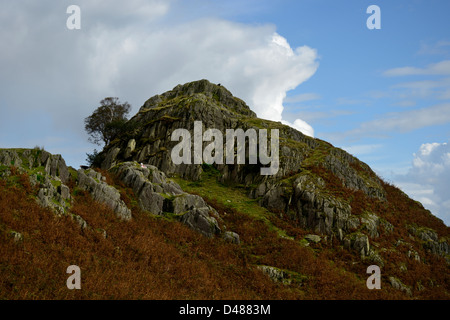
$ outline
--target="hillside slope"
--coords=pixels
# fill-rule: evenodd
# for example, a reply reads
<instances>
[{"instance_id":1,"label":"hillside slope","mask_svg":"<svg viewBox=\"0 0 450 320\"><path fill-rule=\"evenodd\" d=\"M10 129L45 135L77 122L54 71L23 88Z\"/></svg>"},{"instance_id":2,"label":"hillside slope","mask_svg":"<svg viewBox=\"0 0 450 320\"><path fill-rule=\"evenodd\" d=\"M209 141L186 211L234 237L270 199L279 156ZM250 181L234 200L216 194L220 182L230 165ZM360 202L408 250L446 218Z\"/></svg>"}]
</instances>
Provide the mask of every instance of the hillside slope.
<instances>
[{"instance_id":1,"label":"hillside slope","mask_svg":"<svg viewBox=\"0 0 450 320\"><path fill-rule=\"evenodd\" d=\"M242 100L235 97L224 87L202 80L178 86L166 93L150 98L129 122L131 130L114 139L96 158L96 167L85 170L67 167L62 157L39 149L0 149L0 271L0 298L5 299L350 299L450 299L449 228L422 206L395 187L383 181L363 162L322 140L311 138L281 123L259 119ZM248 151L245 164L173 164L170 152L178 142L170 140L175 129L188 129L194 139L195 121L201 121L203 133L210 127L224 132L228 129L279 129L279 167L275 175L261 175L262 163L250 164ZM82 271L82 290L67 290L65 269L70 265L79 265ZM366 285L369 265L378 265L381 270L381 290L369 290Z\"/></svg>"}]
</instances>

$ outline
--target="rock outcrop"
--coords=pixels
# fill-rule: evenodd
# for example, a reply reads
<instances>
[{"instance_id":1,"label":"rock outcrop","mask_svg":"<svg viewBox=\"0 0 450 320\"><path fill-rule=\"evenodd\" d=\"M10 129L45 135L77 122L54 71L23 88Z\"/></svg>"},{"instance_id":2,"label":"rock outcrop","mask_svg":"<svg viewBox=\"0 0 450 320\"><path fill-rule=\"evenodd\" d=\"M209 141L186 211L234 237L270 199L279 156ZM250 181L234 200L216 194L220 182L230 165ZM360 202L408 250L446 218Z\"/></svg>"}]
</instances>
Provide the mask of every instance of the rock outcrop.
<instances>
[{"instance_id":1,"label":"rock outcrop","mask_svg":"<svg viewBox=\"0 0 450 320\"><path fill-rule=\"evenodd\" d=\"M121 163L110 169L111 172L115 173L124 184L132 189L138 200L139 206L144 210L156 215L163 215L168 214L173 216L180 221L195 230L209 237L220 234L221 230L215 217L218 217L217 212L204 201L200 196L188 194L181 189L179 185L168 179L164 173L154 166L150 165L142 167L136 162Z\"/></svg>"},{"instance_id":2,"label":"rock outcrop","mask_svg":"<svg viewBox=\"0 0 450 320\"><path fill-rule=\"evenodd\" d=\"M384 191L379 180L369 167L344 151L333 147L325 142L304 135L300 132L279 122L259 119L242 100L233 96L225 87L212 84L207 79L176 86L173 90L155 96L146 101L137 114L129 120L131 131L113 140L100 154L103 169L108 169L121 162L128 161L144 162L155 166L168 175L176 174L191 181L201 179L202 169L201 164L195 165L185 164L175 165L171 158L171 150L179 141L171 141L171 134L177 129L188 129L193 137L194 121L202 121L202 131L213 128L225 133L227 129L241 129L245 132L249 129L279 129L280 168L274 176L262 176L259 169L263 164L248 165L248 157L245 165L215 165L222 173L221 178L222 182L231 181L248 185L274 184L287 176L299 174L305 166L315 164L307 162L319 161L339 178L348 189L361 190L366 194L375 197L384 198ZM203 141L203 148L209 143Z\"/></svg>"},{"instance_id":3,"label":"rock outcrop","mask_svg":"<svg viewBox=\"0 0 450 320\"><path fill-rule=\"evenodd\" d=\"M249 229L250 236L241 232L240 220L244 214L250 220L255 219L277 233L273 236L278 240L298 242L304 250L330 249L332 253L345 250L344 256L387 268L392 274L384 275L392 287L411 297L424 285L401 275L409 269L419 270L424 264L437 262L450 264L449 229L428 211L395 188L384 182L365 164L346 152L322 140L309 137L290 127L277 122L259 119L241 99L234 97L225 87L201 80L174 87L171 91L150 98L127 124L128 132L123 132L110 142L97 157L95 162L115 177L111 186L97 168L75 170L66 166L63 158L40 149L0 149L0 177L7 178L12 172L27 173L32 185L36 187L36 199L42 206L50 208L59 214L71 214L70 208L75 194L68 186L87 191L93 199L110 207L120 219L127 221L133 219L132 212L143 212L174 221L178 221L207 237L219 237L231 243L243 245L241 238L250 242L257 237L258 230ZM180 141L172 141L172 133L179 129L188 130L191 140L195 140L195 129L200 121L203 134L208 129L217 129L225 140L225 130L279 130L279 169L272 175L261 175L261 168L268 166L260 160L255 164L249 164L251 155L248 139L245 145L245 163L212 164L199 162L176 164L171 157L171 151ZM305 279L300 273L278 268L275 264L265 265L249 245L254 265L274 281L287 285L297 284L301 286ZM73 218L82 230L90 227L82 217L72 214ZM23 236L10 229L10 235L19 244ZM203 151L212 142L202 136L201 146ZM241 235L226 229L227 222L239 231ZM124 196L124 190L133 197ZM239 200L234 202L233 195Z\"/></svg>"},{"instance_id":4,"label":"rock outcrop","mask_svg":"<svg viewBox=\"0 0 450 320\"><path fill-rule=\"evenodd\" d=\"M204 201L202 197L184 192L179 185L167 178L166 174L154 166L149 165L144 168L135 162L123 162L110 169L126 186L132 189L136 196L140 208L155 215L165 215L174 218L208 237L220 235L226 240L233 243L239 243L239 235L231 231L222 231L217 220L220 218L217 212ZM31 184L37 187L36 199L41 206L49 208L58 214L68 214L72 203L72 196L70 188L66 184L70 177L69 169L60 155L53 155L44 150L36 149L2 149L0 153L0 175L5 178L11 174L10 170L13 166L21 173L27 173ZM76 171L72 168L74 181L78 189L87 191L93 199L110 207L119 218L126 221L132 219L132 213L123 200L119 191L116 187L108 184L105 176L91 168ZM87 222L78 215L70 214L83 230L88 227Z\"/></svg>"},{"instance_id":5,"label":"rock outcrop","mask_svg":"<svg viewBox=\"0 0 450 320\"><path fill-rule=\"evenodd\" d=\"M30 170L35 169L42 169L43 173L50 175L52 177L58 177L62 183L67 183L69 176L69 172L65 162L61 155L53 155L47 151L37 148L33 149L0 149L0 165L7 166L13 166Z\"/></svg>"},{"instance_id":6,"label":"rock outcrop","mask_svg":"<svg viewBox=\"0 0 450 320\"><path fill-rule=\"evenodd\" d=\"M69 187L63 184L61 181L44 176L42 179L37 196L38 201L43 207L47 207L58 213L62 214L66 213L70 206L72 197L71 196Z\"/></svg>"},{"instance_id":7,"label":"rock outcrop","mask_svg":"<svg viewBox=\"0 0 450 320\"><path fill-rule=\"evenodd\" d=\"M206 80L201 80L177 86L172 90L148 99L133 118L129 120L130 126L133 130L114 139L99 155L103 169L108 170L125 161L132 161L148 163L163 172L169 177L173 175L193 181L201 180L203 172L202 164L174 164L171 158L171 151L178 141L171 141L171 134L177 129L187 129L194 137L194 121L202 121L202 132L208 129L215 128L224 133L228 129L241 130L279 129L279 169L276 174L267 176L260 174L261 163L249 164L249 154L246 152L246 164L213 164L219 172L218 178L221 183L239 184L248 187L250 198L257 199L260 205L282 216L288 216L305 228L319 234L324 235L330 240L336 238L348 249L358 252L363 258L371 257L381 262L378 255L371 247L371 241L379 237L383 233L393 233L394 226L386 220L370 210L361 212L354 207L345 192L340 192L340 196L330 191L330 181L335 184L334 188L345 190L349 194L358 192L364 196L381 202L386 201L386 191L380 178L365 164L343 150L334 147L327 142L309 137L290 127L277 122L259 119L242 100L233 96L225 87L213 84ZM163 211L168 199L158 193L162 191L153 189L147 196L142 196L141 204L157 214ZM444 242L428 241L427 245L432 252L445 253L448 248ZM210 143L204 141L202 145L203 149ZM324 181L324 176L328 176L328 181Z\"/></svg>"},{"instance_id":8,"label":"rock outcrop","mask_svg":"<svg viewBox=\"0 0 450 320\"><path fill-rule=\"evenodd\" d=\"M437 232L429 228L414 226L410 225L408 229L411 235L415 236L419 238L424 248L428 251L434 254L442 256L446 259L448 264L450 264L450 239L446 237L439 237ZM411 251L411 255L413 255L417 260L417 252Z\"/></svg>"},{"instance_id":9,"label":"rock outcrop","mask_svg":"<svg viewBox=\"0 0 450 320\"><path fill-rule=\"evenodd\" d=\"M101 174L91 169L84 170L79 168L78 173L78 179L77 181L78 187L89 192L92 196L94 200L98 201L105 204L115 211L116 216L124 220L130 220L132 216L131 214L131 210L129 209L121 198L120 192L115 188L107 184Z\"/></svg>"},{"instance_id":10,"label":"rock outcrop","mask_svg":"<svg viewBox=\"0 0 450 320\"><path fill-rule=\"evenodd\" d=\"M70 189L66 184L69 179L69 171L64 159L59 155L53 155L46 151L39 148L32 149L0 149L0 164L3 168L1 175L5 177L10 174L10 167L16 167L19 173L27 173L31 184L38 187L37 200L43 207L47 207L59 214L65 214L71 203Z\"/></svg>"}]
</instances>

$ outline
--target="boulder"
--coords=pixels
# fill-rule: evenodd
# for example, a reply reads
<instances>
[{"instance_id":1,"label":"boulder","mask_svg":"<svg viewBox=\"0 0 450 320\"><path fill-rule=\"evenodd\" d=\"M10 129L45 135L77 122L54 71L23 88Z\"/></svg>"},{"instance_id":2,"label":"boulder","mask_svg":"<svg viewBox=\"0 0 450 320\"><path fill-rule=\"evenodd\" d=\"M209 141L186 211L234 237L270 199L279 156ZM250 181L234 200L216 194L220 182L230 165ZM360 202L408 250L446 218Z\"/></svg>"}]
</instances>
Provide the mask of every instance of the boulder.
<instances>
[{"instance_id":1,"label":"boulder","mask_svg":"<svg viewBox=\"0 0 450 320\"><path fill-rule=\"evenodd\" d=\"M49 208L58 214L65 214L69 208L71 204L72 200L70 193L70 189L65 185L56 177L44 176L41 181L39 185L40 186L37 195L37 200L40 205L44 207Z\"/></svg>"},{"instance_id":2,"label":"boulder","mask_svg":"<svg viewBox=\"0 0 450 320\"><path fill-rule=\"evenodd\" d=\"M238 234L234 232L230 231L225 231L223 235L223 237L225 240L225 241L236 244L240 244L240 238Z\"/></svg>"},{"instance_id":3,"label":"boulder","mask_svg":"<svg viewBox=\"0 0 450 320\"><path fill-rule=\"evenodd\" d=\"M10 231L10 235L13 239L13 241L17 243L17 242L21 242L23 239L23 234L15 231Z\"/></svg>"},{"instance_id":4,"label":"boulder","mask_svg":"<svg viewBox=\"0 0 450 320\"><path fill-rule=\"evenodd\" d=\"M304 240L305 238L308 242L319 243L321 241L321 237L317 235L309 234L304 237Z\"/></svg>"},{"instance_id":5,"label":"boulder","mask_svg":"<svg viewBox=\"0 0 450 320\"><path fill-rule=\"evenodd\" d=\"M34 149L0 149L0 165L9 166L21 167L27 170L34 169L40 167L44 167L44 172L54 178L59 178L63 183L67 183L70 175L64 159L59 154L53 155L46 151L41 149L36 148Z\"/></svg>"},{"instance_id":6,"label":"boulder","mask_svg":"<svg viewBox=\"0 0 450 320\"><path fill-rule=\"evenodd\" d=\"M208 237L212 237L215 235L220 234L221 231L217 223L216 219L208 215L208 211L194 208L182 214L179 218L181 222L187 225L191 228L199 232Z\"/></svg>"},{"instance_id":7,"label":"boulder","mask_svg":"<svg viewBox=\"0 0 450 320\"><path fill-rule=\"evenodd\" d=\"M270 266L266 266L262 265L263 266L258 266L258 270L259 269L271 279L272 281L281 283L287 285L291 284L292 281L290 275L286 272L278 268Z\"/></svg>"},{"instance_id":8,"label":"boulder","mask_svg":"<svg viewBox=\"0 0 450 320\"><path fill-rule=\"evenodd\" d=\"M364 234L357 232L345 236L343 240L344 247L348 249L353 250L359 253L362 258L366 257L366 256L370 255L370 245L368 236Z\"/></svg>"},{"instance_id":9,"label":"boulder","mask_svg":"<svg viewBox=\"0 0 450 320\"><path fill-rule=\"evenodd\" d=\"M204 201L200 196L189 194L183 191L179 185L168 179L164 172L151 165L146 165L146 167L142 167L136 162L123 162L110 169L127 186L133 189L134 193L137 197L139 205L142 209L156 215L162 215L166 213L173 213L177 219L191 228L209 237L222 233L217 221L214 216L218 216L217 212Z\"/></svg>"},{"instance_id":10,"label":"boulder","mask_svg":"<svg viewBox=\"0 0 450 320\"><path fill-rule=\"evenodd\" d=\"M419 238L424 248L428 251L434 254L442 256L446 259L448 264L450 264L450 244L449 246L450 240L446 237L439 237L437 232L431 228L421 227L411 225L408 229L410 234Z\"/></svg>"},{"instance_id":11,"label":"boulder","mask_svg":"<svg viewBox=\"0 0 450 320\"><path fill-rule=\"evenodd\" d=\"M412 296L412 292L411 288L403 284L398 278L391 276L390 278L389 276L389 281L392 287L405 293L409 296Z\"/></svg>"},{"instance_id":12,"label":"boulder","mask_svg":"<svg viewBox=\"0 0 450 320\"><path fill-rule=\"evenodd\" d=\"M114 210L114 211L118 217L124 220L131 220L131 211L121 199L119 191L102 180L101 174L94 171L90 169L86 170L78 169L78 186L83 189L89 192L93 198L95 200L105 204Z\"/></svg>"}]
</instances>

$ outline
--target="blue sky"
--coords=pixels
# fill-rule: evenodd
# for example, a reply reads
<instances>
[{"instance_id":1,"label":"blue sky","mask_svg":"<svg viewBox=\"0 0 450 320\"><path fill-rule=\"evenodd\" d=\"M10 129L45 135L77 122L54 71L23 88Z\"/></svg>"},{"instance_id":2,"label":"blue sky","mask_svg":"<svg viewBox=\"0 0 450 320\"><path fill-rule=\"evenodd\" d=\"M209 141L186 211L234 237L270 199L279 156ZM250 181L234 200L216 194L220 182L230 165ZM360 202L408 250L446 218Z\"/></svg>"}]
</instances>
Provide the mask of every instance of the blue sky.
<instances>
[{"instance_id":1,"label":"blue sky","mask_svg":"<svg viewBox=\"0 0 450 320\"><path fill-rule=\"evenodd\" d=\"M403 0L389 1L344 0L240 0L185 0L75 1L25 0L18 2L0 0L0 111L0 147L25 147L44 146L49 152L62 154L69 165L77 167L85 162L86 154L97 147L89 143L83 128L83 119L91 113L105 96L115 96L132 104L134 115L149 96L169 90L180 83L206 78L223 84L237 96L242 98L262 117L285 122L348 151L367 163L383 178L399 186L413 198L420 201L436 215L450 225L450 196L446 190L450 187L450 22L450 2L443 0ZM73 3L81 8L81 30L68 30L66 8ZM372 4L381 8L381 30L369 30L365 24L369 16L365 11Z\"/></svg>"}]
</instances>

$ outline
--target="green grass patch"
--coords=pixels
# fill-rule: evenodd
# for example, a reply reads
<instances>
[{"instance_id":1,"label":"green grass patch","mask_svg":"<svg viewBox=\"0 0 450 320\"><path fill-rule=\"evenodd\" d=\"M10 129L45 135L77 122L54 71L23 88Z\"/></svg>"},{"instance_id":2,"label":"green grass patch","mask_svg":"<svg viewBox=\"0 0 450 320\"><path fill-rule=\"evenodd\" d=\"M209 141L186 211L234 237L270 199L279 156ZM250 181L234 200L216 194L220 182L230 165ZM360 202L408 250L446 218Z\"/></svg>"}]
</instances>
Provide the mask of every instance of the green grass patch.
<instances>
[{"instance_id":1,"label":"green grass patch","mask_svg":"<svg viewBox=\"0 0 450 320\"><path fill-rule=\"evenodd\" d=\"M176 183L178 183L185 192L196 194L201 196L208 202L216 202L222 207L231 212L235 211L247 215L252 218L263 222L268 226L269 230L274 231L281 237L286 238L292 238L287 235L285 231L279 228L272 223L270 218L276 215L265 208L260 206L257 199L250 199L247 195L247 188L243 188L238 186L231 186L225 185L217 181L217 173L215 168L206 167L207 170L203 173L201 181L193 182L176 177L172 178Z\"/></svg>"},{"instance_id":2,"label":"green grass patch","mask_svg":"<svg viewBox=\"0 0 450 320\"><path fill-rule=\"evenodd\" d=\"M61 181L57 180L51 180L51 183L56 189L61 186L62 182L61 184Z\"/></svg>"}]
</instances>

